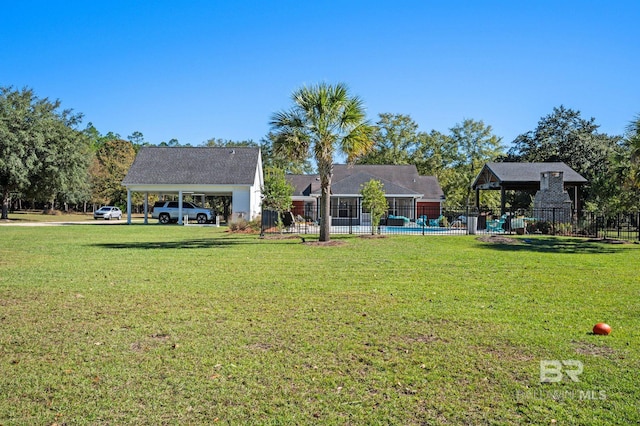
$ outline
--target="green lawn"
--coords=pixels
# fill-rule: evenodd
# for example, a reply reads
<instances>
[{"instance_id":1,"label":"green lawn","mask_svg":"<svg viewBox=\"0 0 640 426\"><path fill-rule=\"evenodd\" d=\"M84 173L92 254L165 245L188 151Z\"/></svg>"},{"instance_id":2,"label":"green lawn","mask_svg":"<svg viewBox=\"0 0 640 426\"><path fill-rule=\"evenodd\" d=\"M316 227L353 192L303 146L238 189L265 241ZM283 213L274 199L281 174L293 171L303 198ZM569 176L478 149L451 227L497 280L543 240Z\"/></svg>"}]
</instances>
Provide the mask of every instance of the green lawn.
<instances>
[{"instance_id":1,"label":"green lawn","mask_svg":"<svg viewBox=\"0 0 640 426\"><path fill-rule=\"evenodd\" d=\"M93 212L85 213L80 212L66 213L57 210L55 214L46 214L41 211L17 211L8 213L9 219L0 223L6 223L19 225L28 223L31 224L35 223L56 222L70 223L83 222L92 222L96 221L93 217ZM138 222L143 222L143 214L133 214L132 217ZM126 213L123 212L123 216L121 221L126 221ZM103 219L98 220L102 221Z\"/></svg>"},{"instance_id":2,"label":"green lawn","mask_svg":"<svg viewBox=\"0 0 640 426\"><path fill-rule=\"evenodd\" d=\"M640 422L640 272L640 246L591 243L576 239L526 238L513 245L480 242L475 236L397 236L381 239L334 236L343 246L325 247L302 244L299 239L261 240L255 236L226 234L222 228L166 226L73 226L0 228L0 424L275 424L550 424L628 424ZM576 360L584 364L578 382L540 383L540 362L544 360ZM591 327L602 320L614 328L610 336L590 335Z\"/></svg>"}]
</instances>

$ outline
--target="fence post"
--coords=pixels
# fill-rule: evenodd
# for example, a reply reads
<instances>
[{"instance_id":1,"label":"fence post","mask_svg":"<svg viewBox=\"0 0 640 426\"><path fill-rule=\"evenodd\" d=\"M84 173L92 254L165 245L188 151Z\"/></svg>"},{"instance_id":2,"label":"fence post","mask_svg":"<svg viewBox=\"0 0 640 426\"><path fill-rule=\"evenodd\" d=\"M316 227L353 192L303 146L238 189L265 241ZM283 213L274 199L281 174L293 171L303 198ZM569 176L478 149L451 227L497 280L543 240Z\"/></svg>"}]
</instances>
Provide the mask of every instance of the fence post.
<instances>
[{"instance_id":1,"label":"fence post","mask_svg":"<svg viewBox=\"0 0 640 426\"><path fill-rule=\"evenodd\" d=\"M467 203L465 214L466 219L467 217L467 221L468 221L469 215L469 207ZM467 223L466 226L466 235L469 235L469 228Z\"/></svg>"},{"instance_id":2,"label":"fence post","mask_svg":"<svg viewBox=\"0 0 640 426\"><path fill-rule=\"evenodd\" d=\"M353 234L353 205L349 206L349 235Z\"/></svg>"}]
</instances>

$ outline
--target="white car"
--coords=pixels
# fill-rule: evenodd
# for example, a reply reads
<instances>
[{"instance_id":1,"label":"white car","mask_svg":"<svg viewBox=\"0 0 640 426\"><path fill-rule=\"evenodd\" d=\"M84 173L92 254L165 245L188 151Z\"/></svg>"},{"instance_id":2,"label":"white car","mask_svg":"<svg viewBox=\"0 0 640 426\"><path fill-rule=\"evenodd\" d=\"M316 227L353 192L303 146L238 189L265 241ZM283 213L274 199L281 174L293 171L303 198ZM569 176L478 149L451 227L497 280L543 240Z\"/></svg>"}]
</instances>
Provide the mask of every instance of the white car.
<instances>
[{"instance_id":1,"label":"white car","mask_svg":"<svg viewBox=\"0 0 640 426\"><path fill-rule=\"evenodd\" d=\"M93 215L96 220L100 218L107 220L114 218L120 220L122 217L122 211L118 207L112 206L104 206L99 209L95 211Z\"/></svg>"}]
</instances>

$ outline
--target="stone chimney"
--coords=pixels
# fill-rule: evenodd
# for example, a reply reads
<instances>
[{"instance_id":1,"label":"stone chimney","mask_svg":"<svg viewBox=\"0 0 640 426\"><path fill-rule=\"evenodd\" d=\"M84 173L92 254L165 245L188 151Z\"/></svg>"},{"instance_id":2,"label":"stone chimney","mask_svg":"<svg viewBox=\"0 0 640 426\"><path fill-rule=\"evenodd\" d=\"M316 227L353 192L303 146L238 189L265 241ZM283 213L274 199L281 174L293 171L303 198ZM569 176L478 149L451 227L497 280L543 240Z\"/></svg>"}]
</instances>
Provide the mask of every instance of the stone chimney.
<instances>
[{"instance_id":1,"label":"stone chimney","mask_svg":"<svg viewBox=\"0 0 640 426\"><path fill-rule=\"evenodd\" d=\"M540 190L536 193L534 201L534 214L536 218L547 221L559 223L567 223L571 222L571 200L568 193L564 188L563 172L558 171L541 172L540 183Z\"/></svg>"}]
</instances>

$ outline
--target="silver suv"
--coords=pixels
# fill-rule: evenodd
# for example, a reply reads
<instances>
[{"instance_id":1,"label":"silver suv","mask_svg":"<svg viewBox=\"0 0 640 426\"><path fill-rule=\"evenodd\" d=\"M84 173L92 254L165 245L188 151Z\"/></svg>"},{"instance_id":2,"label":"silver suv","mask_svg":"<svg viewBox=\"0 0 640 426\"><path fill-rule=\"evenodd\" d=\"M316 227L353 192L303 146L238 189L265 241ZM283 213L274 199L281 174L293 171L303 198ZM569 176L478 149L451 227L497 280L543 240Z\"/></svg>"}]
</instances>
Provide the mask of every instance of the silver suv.
<instances>
[{"instance_id":1,"label":"silver suv","mask_svg":"<svg viewBox=\"0 0 640 426\"><path fill-rule=\"evenodd\" d=\"M178 221L179 215L179 205L178 201L160 201L155 203L152 214L152 218L158 219L160 223L165 224ZM189 202L182 202L182 216L188 216L188 220L194 220L201 224L212 222L215 217L215 213L210 210L196 206Z\"/></svg>"}]
</instances>

